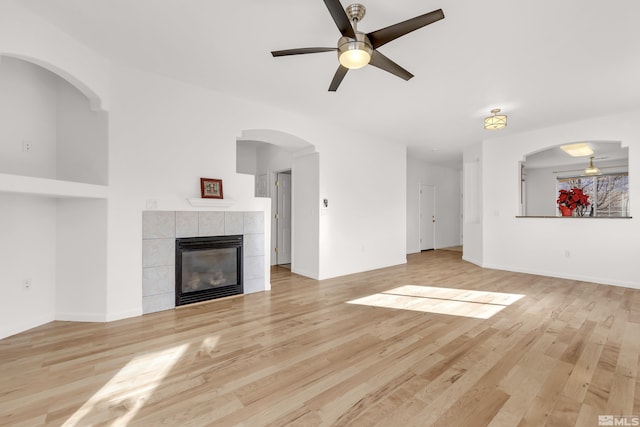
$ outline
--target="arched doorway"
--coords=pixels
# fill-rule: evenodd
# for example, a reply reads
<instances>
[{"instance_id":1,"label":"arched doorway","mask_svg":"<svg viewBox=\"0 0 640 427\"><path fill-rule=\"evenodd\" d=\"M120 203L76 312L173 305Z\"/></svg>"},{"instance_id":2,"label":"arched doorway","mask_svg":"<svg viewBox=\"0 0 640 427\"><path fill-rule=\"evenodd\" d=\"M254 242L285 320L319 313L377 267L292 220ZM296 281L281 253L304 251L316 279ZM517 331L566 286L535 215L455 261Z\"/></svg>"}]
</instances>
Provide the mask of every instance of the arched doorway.
<instances>
[{"instance_id":1,"label":"arched doorway","mask_svg":"<svg viewBox=\"0 0 640 427\"><path fill-rule=\"evenodd\" d=\"M244 130L236 142L236 172L255 176L255 197L267 197L271 199L271 240L269 258L271 265L280 265L289 266L294 272L313 277L317 276L318 257L317 246L313 242L318 240L317 227L309 226L309 221L315 221L302 213L311 210L316 200L308 195L313 193L310 188L319 188L319 169L307 165L319 162L319 156L313 145L293 135L281 131L264 129Z\"/></svg>"}]
</instances>

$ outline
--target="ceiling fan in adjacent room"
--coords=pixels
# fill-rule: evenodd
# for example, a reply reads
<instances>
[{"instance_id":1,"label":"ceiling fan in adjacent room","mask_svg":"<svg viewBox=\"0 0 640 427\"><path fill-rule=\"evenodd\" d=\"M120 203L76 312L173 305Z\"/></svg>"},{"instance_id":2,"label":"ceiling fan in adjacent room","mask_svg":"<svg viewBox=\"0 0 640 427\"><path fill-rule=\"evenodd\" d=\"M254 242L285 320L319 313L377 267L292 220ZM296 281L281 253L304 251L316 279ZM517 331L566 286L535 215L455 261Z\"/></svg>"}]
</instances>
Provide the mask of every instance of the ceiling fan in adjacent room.
<instances>
[{"instance_id":1,"label":"ceiling fan in adjacent room","mask_svg":"<svg viewBox=\"0 0 640 427\"><path fill-rule=\"evenodd\" d=\"M444 18L443 11L439 9L387 27L366 34L357 30L357 24L364 18L366 10L362 4L352 4L343 9L339 0L323 0L343 37L338 40L337 47L315 47L281 50L271 52L274 57L325 52L332 51L337 51L340 64L329 87L329 91L336 91L349 69L357 69L369 64L395 75L408 81L414 75L376 50L385 44L411 32Z\"/></svg>"}]
</instances>

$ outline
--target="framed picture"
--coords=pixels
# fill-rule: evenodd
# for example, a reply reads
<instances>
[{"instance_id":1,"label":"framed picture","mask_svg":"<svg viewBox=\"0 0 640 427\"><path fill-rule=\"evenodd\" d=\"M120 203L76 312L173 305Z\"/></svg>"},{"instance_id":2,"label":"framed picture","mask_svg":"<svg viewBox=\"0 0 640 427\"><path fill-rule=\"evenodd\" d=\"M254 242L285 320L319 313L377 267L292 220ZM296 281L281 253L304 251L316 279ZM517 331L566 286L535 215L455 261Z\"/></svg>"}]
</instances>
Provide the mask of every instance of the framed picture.
<instances>
[{"instance_id":1,"label":"framed picture","mask_svg":"<svg viewBox=\"0 0 640 427\"><path fill-rule=\"evenodd\" d=\"M223 193L222 180L220 179L201 178L201 197L206 198L223 199Z\"/></svg>"}]
</instances>

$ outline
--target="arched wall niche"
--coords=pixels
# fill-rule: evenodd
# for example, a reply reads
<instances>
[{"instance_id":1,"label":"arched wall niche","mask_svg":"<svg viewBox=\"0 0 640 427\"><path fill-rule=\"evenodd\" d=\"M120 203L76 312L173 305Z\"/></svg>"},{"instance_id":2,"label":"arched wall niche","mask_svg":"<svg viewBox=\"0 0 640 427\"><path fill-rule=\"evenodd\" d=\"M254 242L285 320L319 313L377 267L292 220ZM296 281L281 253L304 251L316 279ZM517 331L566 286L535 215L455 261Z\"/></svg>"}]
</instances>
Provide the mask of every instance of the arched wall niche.
<instances>
[{"instance_id":1,"label":"arched wall niche","mask_svg":"<svg viewBox=\"0 0 640 427\"><path fill-rule=\"evenodd\" d=\"M101 105L101 100L97 93L74 77L52 65L23 55L0 55L2 101L0 107L6 124L0 133L5 142L0 148L0 174L6 174L0 181L0 191L29 194L56 195L61 196L91 194L104 191L102 187L98 189L79 186L69 187L68 182L104 186L109 184L108 156L109 134L108 111L95 107ZM48 178L46 183L37 183L33 179Z\"/></svg>"},{"instance_id":2,"label":"arched wall niche","mask_svg":"<svg viewBox=\"0 0 640 427\"><path fill-rule=\"evenodd\" d=\"M628 174L629 168L629 149L620 140L589 140L587 141L571 141L542 148L524 155L520 164L520 210L522 216L560 216L557 200L559 189L582 188L589 196L590 204L587 208L573 214L573 216L589 216L626 217L630 216L628 204L629 184ZM585 146L589 149L586 153L571 155L562 147ZM592 175L585 170L592 164L600 170ZM603 201L615 197L621 200L614 203L610 201Z\"/></svg>"},{"instance_id":3,"label":"arched wall niche","mask_svg":"<svg viewBox=\"0 0 640 427\"><path fill-rule=\"evenodd\" d=\"M38 58L16 53L4 52L0 52L0 62L3 56L19 59L39 66L57 75L61 78L65 80L76 88L89 100L89 104L92 111L105 111L103 107L103 102L101 98L97 93L81 80L69 72L62 68L47 61L42 60Z\"/></svg>"},{"instance_id":4,"label":"arched wall niche","mask_svg":"<svg viewBox=\"0 0 640 427\"><path fill-rule=\"evenodd\" d=\"M0 253L9 254L0 272L0 283L17 283L25 277L33 281L33 287L28 293L17 287L5 287L2 294L4 305L0 304L0 338L53 320L102 321L107 320L107 234L109 185L108 151L109 135L108 113L100 108L102 102L96 91L62 68L28 55L14 54L3 48L0 52L0 109L3 121L0 132L0 204L4 207L0 223L4 224ZM87 66L85 77L96 75ZM65 54L60 54L60 63L65 63Z\"/></svg>"}]
</instances>

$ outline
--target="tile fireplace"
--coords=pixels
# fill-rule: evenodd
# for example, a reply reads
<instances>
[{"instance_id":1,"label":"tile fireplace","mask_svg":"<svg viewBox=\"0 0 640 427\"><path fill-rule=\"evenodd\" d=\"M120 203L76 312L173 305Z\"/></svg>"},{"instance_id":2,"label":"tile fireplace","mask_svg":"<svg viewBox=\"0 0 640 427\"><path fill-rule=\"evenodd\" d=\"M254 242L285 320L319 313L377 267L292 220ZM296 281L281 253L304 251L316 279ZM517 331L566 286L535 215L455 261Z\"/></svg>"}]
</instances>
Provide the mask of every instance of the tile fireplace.
<instances>
[{"instance_id":1,"label":"tile fireplace","mask_svg":"<svg viewBox=\"0 0 640 427\"><path fill-rule=\"evenodd\" d=\"M267 290L269 286L265 266L268 262L265 253L265 235L264 212L212 211L142 211L142 308L144 314L176 308L176 269L177 263L176 248L179 240L195 238L242 238L241 261L240 275L242 280L240 293L251 293ZM213 283L212 288L221 288L220 275L226 273L199 271L208 277L203 281ZM195 276L190 276L192 285L198 287ZM198 264L195 269L203 270L202 266ZM232 291L228 288L219 290L225 292ZM210 291L215 294L218 290Z\"/></svg>"}]
</instances>

